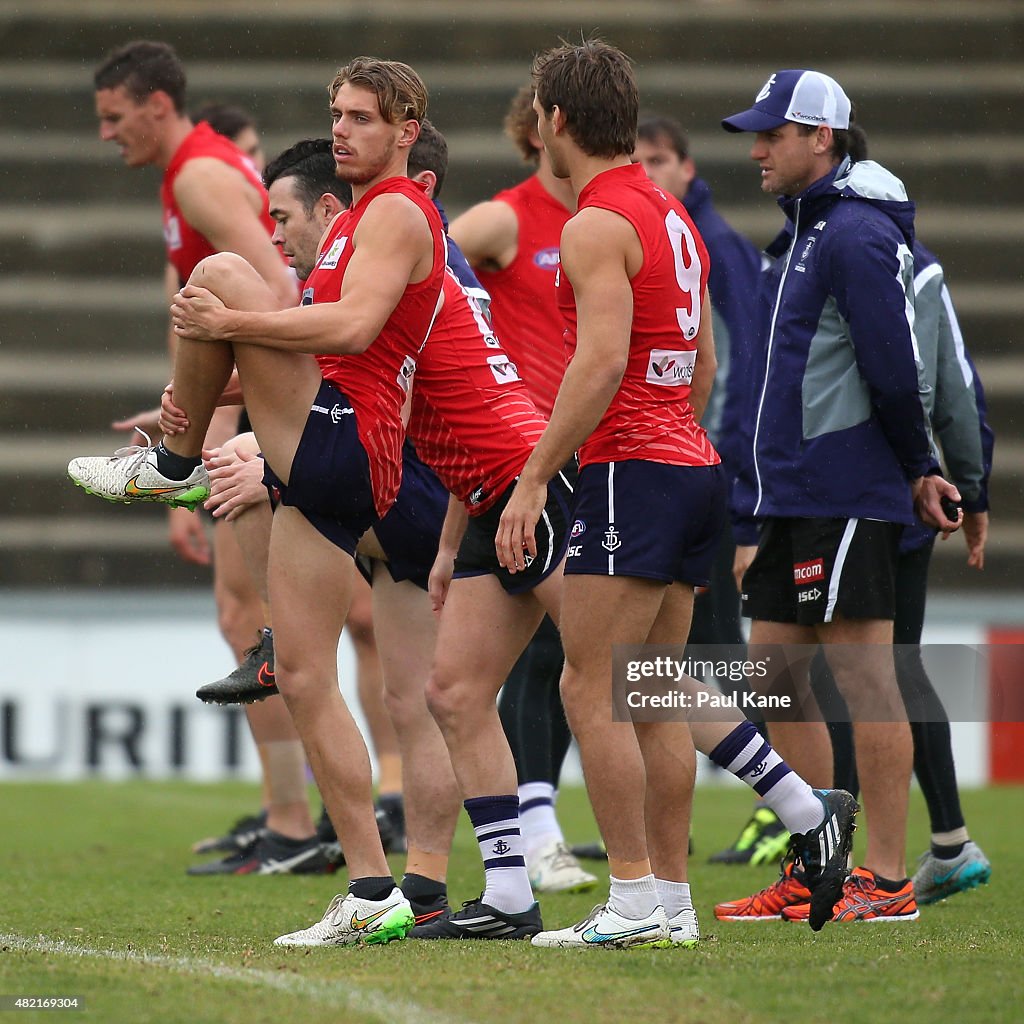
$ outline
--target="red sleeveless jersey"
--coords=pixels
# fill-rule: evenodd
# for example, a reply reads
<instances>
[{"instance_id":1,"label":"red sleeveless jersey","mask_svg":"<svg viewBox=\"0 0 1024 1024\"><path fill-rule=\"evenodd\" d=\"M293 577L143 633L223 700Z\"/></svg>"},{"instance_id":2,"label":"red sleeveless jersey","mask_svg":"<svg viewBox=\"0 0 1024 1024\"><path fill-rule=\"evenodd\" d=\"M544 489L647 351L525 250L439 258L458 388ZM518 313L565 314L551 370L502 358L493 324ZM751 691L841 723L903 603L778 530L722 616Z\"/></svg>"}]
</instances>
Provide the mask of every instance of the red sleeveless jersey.
<instances>
[{"instance_id":1,"label":"red sleeveless jersey","mask_svg":"<svg viewBox=\"0 0 1024 1024\"><path fill-rule=\"evenodd\" d=\"M414 380L412 410L408 432L422 461L432 468L450 492L463 501L471 515L479 515L492 505L521 470L546 425L516 368L483 317L479 306L449 271L444 281L444 305L419 356Z\"/></svg>"},{"instance_id":2,"label":"red sleeveless jersey","mask_svg":"<svg viewBox=\"0 0 1024 1024\"><path fill-rule=\"evenodd\" d=\"M599 207L623 216L635 229L643 247L643 266L632 280L633 316L628 363L619 388L596 429L579 450L580 465L637 459L674 465L714 465L721 461L702 427L697 423L689 399L691 378L696 356L696 338L702 316L711 316L711 310L701 308L710 263L706 248L681 203L655 186L639 163L604 171L585 186L579 197L578 208ZM565 275L560 273L557 291L559 304L567 324L566 341L571 353L575 352L577 323L575 301L571 286Z\"/></svg>"},{"instance_id":3,"label":"red sleeveless jersey","mask_svg":"<svg viewBox=\"0 0 1024 1024\"><path fill-rule=\"evenodd\" d=\"M518 368L537 407L545 416L549 416L565 370L564 322L558 308L555 286L561 231L572 213L552 196L535 175L514 187L499 193L493 198L512 207L518 221L518 239L516 256L509 266L500 271L476 270L477 276L492 298L490 312L496 333Z\"/></svg>"},{"instance_id":4,"label":"red sleeveless jersey","mask_svg":"<svg viewBox=\"0 0 1024 1024\"><path fill-rule=\"evenodd\" d=\"M269 214L267 193L260 176L252 161L229 140L216 132L205 122L200 122L183 141L174 154L164 173L161 189L161 200L163 208L163 229L168 260L175 267L182 285L186 282L193 269L203 259L217 252L206 238L189 224L179 210L174 197L174 182L187 161L197 158L215 158L238 170L260 194L262 205L260 216L269 236L273 234L275 225Z\"/></svg>"},{"instance_id":5,"label":"red sleeveless jersey","mask_svg":"<svg viewBox=\"0 0 1024 1024\"><path fill-rule=\"evenodd\" d=\"M342 355L333 354L316 356L323 377L337 386L351 401L356 416L359 438L367 454L376 509L382 517L394 502L401 480L401 452L404 434L401 412L416 363L416 356L425 341L439 303L445 273L446 243L441 219L433 203L426 197L424 187L405 177L391 177L375 185L350 209L339 216L329 230L316 263L302 290L302 304L338 301L342 296L344 274L354 250L350 240L372 200L384 194L398 193L409 198L422 210L430 227L433 243L433 266L430 274L422 282L409 285L376 339L363 353Z\"/></svg>"}]
</instances>

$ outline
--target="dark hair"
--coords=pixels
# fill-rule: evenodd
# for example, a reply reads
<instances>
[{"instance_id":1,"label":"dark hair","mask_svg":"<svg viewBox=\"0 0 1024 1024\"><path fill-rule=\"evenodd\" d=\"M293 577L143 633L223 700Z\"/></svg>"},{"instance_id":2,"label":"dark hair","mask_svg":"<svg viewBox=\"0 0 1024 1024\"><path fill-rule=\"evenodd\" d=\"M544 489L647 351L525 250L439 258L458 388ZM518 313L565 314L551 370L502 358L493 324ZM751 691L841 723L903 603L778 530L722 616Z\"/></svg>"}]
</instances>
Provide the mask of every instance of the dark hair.
<instances>
[{"instance_id":1,"label":"dark hair","mask_svg":"<svg viewBox=\"0 0 1024 1024\"><path fill-rule=\"evenodd\" d=\"M338 70L329 87L329 93L332 103L341 85L348 83L375 93L381 114L391 125L410 119L421 121L426 115L428 90L419 75L408 64L365 57L356 58Z\"/></svg>"},{"instance_id":2,"label":"dark hair","mask_svg":"<svg viewBox=\"0 0 1024 1024\"><path fill-rule=\"evenodd\" d=\"M184 113L186 101L186 77L184 69L173 47L163 42L143 41L134 41L110 52L104 62L94 73L94 86L97 91L111 89L123 86L137 103L158 91L166 93L171 99L177 112Z\"/></svg>"},{"instance_id":3,"label":"dark hair","mask_svg":"<svg viewBox=\"0 0 1024 1024\"><path fill-rule=\"evenodd\" d=\"M240 107L223 102L215 101L206 101L192 115L192 120L196 122L205 121L219 134L234 140L245 128L257 129L257 125L254 117Z\"/></svg>"},{"instance_id":4,"label":"dark hair","mask_svg":"<svg viewBox=\"0 0 1024 1024\"><path fill-rule=\"evenodd\" d=\"M850 148L855 145L855 141L851 133L860 129L855 124L855 110L851 104L851 110L848 129L832 128L832 144L830 152L834 160L838 162L848 155L854 160L863 159L867 156L853 157ZM797 123L802 134L809 135L817 131L818 126Z\"/></svg>"},{"instance_id":5,"label":"dark hair","mask_svg":"<svg viewBox=\"0 0 1024 1024\"><path fill-rule=\"evenodd\" d=\"M352 205L352 191L350 185L336 177L336 167L332 152L333 143L328 139L306 139L295 144L269 162L263 173L264 184L268 189L278 179L291 178L295 180L294 190L306 213L310 215L321 196L328 193L333 194L347 206Z\"/></svg>"},{"instance_id":6,"label":"dark hair","mask_svg":"<svg viewBox=\"0 0 1024 1024\"><path fill-rule=\"evenodd\" d=\"M639 103L638 90L630 59L620 50L598 39L590 39L578 45L564 44L538 56L533 64L533 80L539 104L549 115L556 105L563 113L569 135L588 156L609 157L632 153L635 148Z\"/></svg>"},{"instance_id":7,"label":"dark hair","mask_svg":"<svg viewBox=\"0 0 1024 1024\"><path fill-rule=\"evenodd\" d=\"M637 132L638 139L654 144L664 139L681 160L689 156L689 148L688 139L680 123L674 119L664 116L650 116L643 119L638 123Z\"/></svg>"},{"instance_id":8,"label":"dark hair","mask_svg":"<svg viewBox=\"0 0 1024 1024\"><path fill-rule=\"evenodd\" d=\"M408 175L411 177L427 169L435 175L436 182L433 192L434 198L438 198L441 192L448 166L448 148L443 134L425 117L420 123L420 134L410 150L408 158Z\"/></svg>"},{"instance_id":9,"label":"dark hair","mask_svg":"<svg viewBox=\"0 0 1024 1024\"><path fill-rule=\"evenodd\" d=\"M868 159L868 146L866 133L862 127L858 124L851 122L848 131L848 140L847 153L850 157L851 161L856 162Z\"/></svg>"},{"instance_id":10,"label":"dark hair","mask_svg":"<svg viewBox=\"0 0 1024 1024\"><path fill-rule=\"evenodd\" d=\"M503 123L505 135L515 144L525 163L539 164L541 150L532 142L537 133L537 116L533 106L534 89L531 83L523 86L517 91L510 104Z\"/></svg>"}]
</instances>

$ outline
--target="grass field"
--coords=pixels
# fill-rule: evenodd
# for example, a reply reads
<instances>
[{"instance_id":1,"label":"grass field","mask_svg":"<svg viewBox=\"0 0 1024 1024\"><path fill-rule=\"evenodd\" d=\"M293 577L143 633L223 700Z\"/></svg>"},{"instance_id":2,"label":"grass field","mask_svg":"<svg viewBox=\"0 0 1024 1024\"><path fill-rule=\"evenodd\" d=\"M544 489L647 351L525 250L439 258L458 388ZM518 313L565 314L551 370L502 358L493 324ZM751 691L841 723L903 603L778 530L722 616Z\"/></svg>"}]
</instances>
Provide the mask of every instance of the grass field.
<instances>
[{"instance_id":1,"label":"grass field","mask_svg":"<svg viewBox=\"0 0 1024 1024\"><path fill-rule=\"evenodd\" d=\"M816 935L803 926L775 923L718 925L711 910L716 901L746 894L772 881L772 869L710 867L705 856L732 840L750 807L746 791L708 787L698 789L691 879L704 937L699 949L652 951L549 951L518 943L394 943L388 946L301 951L275 949L272 937L316 920L346 876L187 878L188 846L257 805L253 786L142 782L95 784L10 784L0 787L0 995L80 996L86 1008L70 1018L120 1022L279 1024L295 1022L471 1022L589 1024L596 1022L871 1022L1016 1022L1024 1017L1024 788L995 788L963 795L967 820L995 866L991 885L926 909L916 924L828 926ZM453 899L471 899L481 888L482 873L470 831L462 826L450 877ZM596 834L583 791L570 790L560 800L561 817L571 841L588 840ZM548 896L541 902L548 926L563 926L589 912L595 894ZM927 830L920 794L913 795L909 850L914 857L926 846ZM11 1020L42 1018L42 1013L17 1011Z\"/></svg>"}]
</instances>

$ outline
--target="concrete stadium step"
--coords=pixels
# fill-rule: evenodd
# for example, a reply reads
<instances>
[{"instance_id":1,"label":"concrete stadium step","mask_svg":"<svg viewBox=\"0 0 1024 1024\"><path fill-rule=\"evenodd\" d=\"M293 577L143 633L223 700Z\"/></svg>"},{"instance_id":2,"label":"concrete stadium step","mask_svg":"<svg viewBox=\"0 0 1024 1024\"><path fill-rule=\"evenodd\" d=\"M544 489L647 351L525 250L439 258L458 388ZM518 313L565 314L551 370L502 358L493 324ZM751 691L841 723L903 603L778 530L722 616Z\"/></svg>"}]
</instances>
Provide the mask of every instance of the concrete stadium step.
<instances>
[{"instance_id":1,"label":"concrete stadium step","mask_svg":"<svg viewBox=\"0 0 1024 1024\"><path fill-rule=\"evenodd\" d=\"M372 53L415 62L420 57L472 64L513 56L527 61L538 49L596 30L637 59L678 59L681 55L714 53L762 66L768 52L775 67L800 67L810 52L822 60L841 59L856 51L894 62L933 59L954 62L974 56L1013 58L1023 15L1013 0L934 0L930 2L861 0L856 5L832 0L802 7L796 32L791 7L753 2L685 5L655 0L568 0L554 5L540 0L517 0L516 4L468 3L457 0L378 0L374 4L297 0L287 3L221 1L215 8L188 2L135 2L129 6L118 0L40 0L0 11L0 55L9 59L80 59L91 64L114 43L133 38L164 38L179 46L185 61L223 58L258 59L272 52L296 59L338 61L357 53Z\"/></svg>"},{"instance_id":2,"label":"concrete stadium step","mask_svg":"<svg viewBox=\"0 0 1024 1024\"><path fill-rule=\"evenodd\" d=\"M139 587L210 586L211 569L183 562L170 547L167 538L166 513L159 508L145 509L110 507L102 516L52 519L0 519L0 543L4 550L3 583L9 587L50 585L60 587L117 585Z\"/></svg>"},{"instance_id":3,"label":"concrete stadium step","mask_svg":"<svg viewBox=\"0 0 1024 1024\"><path fill-rule=\"evenodd\" d=\"M3 323L3 341L5 353L63 360L68 352L116 356L160 353L167 330L167 304L160 283L113 278L93 279L23 275L0 280L0 319ZM1012 281L989 284L954 279L951 286L965 337L974 355L1010 355L1018 350L1019 325L1024 314L1024 291Z\"/></svg>"},{"instance_id":4,"label":"concrete stadium step","mask_svg":"<svg viewBox=\"0 0 1024 1024\"><path fill-rule=\"evenodd\" d=\"M144 202L117 204L107 202L86 206L65 202L41 209L0 203L0 275L55 275L63 278L108 277L126 282L135 279L151 283L161 275L165 259L156 198ZM919 238L940 257L953 288L963 281L1019 282L1021 265L1006 254L1024 242L1024 206L977 209L927 203L919 206L916 221ZM752 191L744 204L717 204L722 215L759 247L770 241L782 224L782 215L773 201ZM454 200L446 207L451 218L458 215L468 204ZM526 169L520 168L514 173L521 178Z\"/></svg>"},{"instance_id":5,"label":"concrete stadium step","mask_svg":"<svg viewBox=\"0 0 1024 1024\"><path fill-rule=\"evenodd\" d=\"M156 203L160 177L152 168L130 172L118 165L114 148L72 133L36 132L0 133L0 175L5 183L3 202L45 204L55 199L64 204L72 199L85 203ZM1016 169L1024 162L1024 138L999 135L958 136L920 135L897 137L881 135L872 138L872 155L904 179L910 195L923 206L950 203L950 197L962 195L971 206L982 208L1015 206L1021 201ZM490 196L522 175L523 167L511 145L495 130L476 132L448 131L451 164L444 195L451 205L467 204ZM692 133L691 146L707 178L714 183L720 203L732 205L749 202L758 187L748 158L749 140L722 132ZM292 135L267 137L268 152L275 153L300 138L324 133L326 125L321 122L298 126Z\"/></svg>"},{"instance_id":6,"label":"concrete stadium step","mask_svg":"<svg viewBox=\"0 0 1024 1024\"><path fill-rule=\"evenodd\" d=\"M841 82L856 104L859 121L872 132L904 132L907 126L933 123L937 103L941 105L942 125L948 134L1008 134L1024 94L1024 83L1016 63L960 61L954 66L938 63L903 63L896 67L871 61L853 63L848 58L819 65ZM215 63L196 61L188 64L190 102L196 107L206 96L238 103L255 113L264 131L288 133L300 124L327 132L325 92L337 65L313 60L298 64L279 60L221 60ZM636 62L643 108L673 114L692 132L718 130L720 118L748 104L769 69L762 65L643 60ZM88 138L96 135L91 71L78 62L41 61L29 66L0 67L0 128L14 132L30 132L44 126L48 133L77 132ZM424 62L416 66L430 89L430 117L442 130L493 129L501 124L509 99L529 78L529 61L510 61L504 54L481 75L478 63L471 66Z\"/></svg>"}]
</instances>

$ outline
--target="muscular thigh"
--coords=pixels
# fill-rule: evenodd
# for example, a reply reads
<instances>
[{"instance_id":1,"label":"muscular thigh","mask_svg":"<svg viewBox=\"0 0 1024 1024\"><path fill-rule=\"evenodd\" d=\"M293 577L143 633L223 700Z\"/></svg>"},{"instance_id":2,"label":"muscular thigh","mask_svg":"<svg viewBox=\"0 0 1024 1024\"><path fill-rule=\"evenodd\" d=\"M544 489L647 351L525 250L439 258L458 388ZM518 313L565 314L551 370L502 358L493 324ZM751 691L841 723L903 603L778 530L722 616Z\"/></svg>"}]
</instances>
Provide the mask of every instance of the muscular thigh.
<instances>
[{"instance_id":1,"label":"muscular thigh","mask_svg":"<svg viewBox=\"0 0 1024 1024\"><path fill-rule=\"evenodd\" d=\"M614 644L645 644L658 618L668 589L664 582L640 578L581 575L566 575L563 581L561 620L562 643L567 663L576 668L598 664L610 664Z\"/></svg>"},{"instance_id":2,"label":"muscular thigh","mask_svg":"<svg viewBox=\"0 0 1024 1024\"><path fill-rule=\"evenodd\" d=\"M493 575L453 579L440 619L435 660L435 673L440 680L463 679L477 683L492 699L539 625L544 613L543 608L532 594L508 595Z\"/></svg>"}]
</instances>

